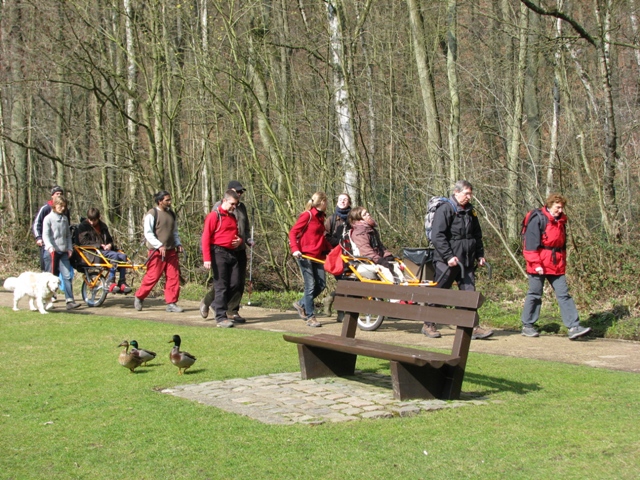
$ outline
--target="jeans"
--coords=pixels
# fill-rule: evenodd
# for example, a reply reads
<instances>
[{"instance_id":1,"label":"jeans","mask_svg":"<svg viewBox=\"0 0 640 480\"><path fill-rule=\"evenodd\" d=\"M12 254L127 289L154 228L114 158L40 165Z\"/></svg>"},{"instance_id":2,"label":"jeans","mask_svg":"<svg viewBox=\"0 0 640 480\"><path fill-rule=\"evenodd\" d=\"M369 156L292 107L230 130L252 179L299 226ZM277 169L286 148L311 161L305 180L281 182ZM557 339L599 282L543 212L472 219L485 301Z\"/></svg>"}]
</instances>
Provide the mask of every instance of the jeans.
<instances>
[{"instance_id":1,"label":"jeans","mask_svg":"<svg viewBox=\"0 0 640 480\"><path fill-rule=\"evenodd\" d=\"M311 261L307 259L299 258L297 261L303 277L304 283L304 295L300 302L304 308L308 318L314 317L314 299L325 289L326 283L324 266L319 263Z\"/></svg>"},{"instance_id":2,"label":"jeans","mask_svg":"<svg viewBox=\"0 0 640 480\"><path fill-rule=\"evenodd\" d=\"M70 264L69 256L67 252L56 252L50 253L45 251L43 258L44 268L46 272L50 272L56 276L61 275L64 287L65 298L67 302L73 302L74 298L71 280L72 278L72 268Z\"/></svg>"},{"instance_id":3,"label":"jeans","mask_svg":"<svg viewBox=\"0 0 640 480\"><path fill-rule=\"evenodd\" d=\"M114 260L116 262L126 262L127 258L126 254L117 251L109 250L100 250L100 251L104 257L110 260ZM126 275L126 268L118 268L119 276L119 283L125 283ZM109 274L109 281L112 282L115 280L115 273L113 268Z\"/></svg>"},{"instance_id":4,"label":"jeans","mask_svg":"<svg viewBox=\"0 0 640 480\"><path fill-rule=\"evenodd\" d=\"M579 315L574 301L569 293L565 275L545 275L529 274L529 289L525 299L524 307L522 313L521 320L524 326L532 327L539 317L542 301L543 288L545 279L549 282L554 290L560 310L563 323L568 328L579 326Z\"/></svg>"}]
</instances>

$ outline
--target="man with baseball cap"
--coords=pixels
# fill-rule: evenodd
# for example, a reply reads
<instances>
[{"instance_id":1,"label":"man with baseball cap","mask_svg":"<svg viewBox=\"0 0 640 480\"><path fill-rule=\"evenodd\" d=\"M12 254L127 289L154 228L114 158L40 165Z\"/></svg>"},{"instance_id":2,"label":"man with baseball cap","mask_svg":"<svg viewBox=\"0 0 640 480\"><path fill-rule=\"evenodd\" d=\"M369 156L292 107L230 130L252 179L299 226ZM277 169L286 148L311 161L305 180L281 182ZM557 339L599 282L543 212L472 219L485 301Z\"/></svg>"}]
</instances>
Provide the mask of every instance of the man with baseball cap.
<instances>
[{"instance_id":1,"label":"man with baseball cap","mask_svg":"<svg viewBox=\"0 0 640 480\"><path fill-rule=\"evenodd\" d=\"M228 190L234 190L239 196L238 204L232 214L236 217L238 226L238 236L242 239L242 243L234 251L237 258L237 267L239 271L239 285L229 300L227 306L227 318L235 324L241 324L247 321L239 315L240 305L244 291L246 280L247 256L246 247L254 244L252 238L248 238L250 234L250 226L246 207L242 201L242 195L246 190L240 182L236 180L231 180L228 184ZM200 313L203 318L207 318L209 309L205 303L201 303L200 308ZM218 201L214 206L213 212L222 204Z\"/></svg>"}]
</instances>

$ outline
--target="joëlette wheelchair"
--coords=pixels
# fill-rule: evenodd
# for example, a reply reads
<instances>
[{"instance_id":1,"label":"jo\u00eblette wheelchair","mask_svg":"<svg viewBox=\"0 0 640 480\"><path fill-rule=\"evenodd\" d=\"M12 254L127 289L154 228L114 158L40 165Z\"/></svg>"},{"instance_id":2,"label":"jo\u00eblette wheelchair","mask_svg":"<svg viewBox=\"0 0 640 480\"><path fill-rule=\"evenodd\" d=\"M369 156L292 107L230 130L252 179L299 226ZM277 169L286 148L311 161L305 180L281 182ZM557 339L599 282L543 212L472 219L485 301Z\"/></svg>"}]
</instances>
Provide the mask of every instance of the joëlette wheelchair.
<instances>
[{"instance_id":1,"label":"jo\u00eblette wheelchair","mask_svg":"<svg viewBox=\"0 0 640 480\"><path fill-rule=\"evenodd\" d=\"M103 304L109 292L109 287L107 280L111 273L116 274L116 270L120 268L124 268L134 273L142 272L146 271L146 262L142 264L134 263L129 256L122 262L111 260L105 257L97 247L82 245L74 245L74 253L71 259L71 263L74 269L82 275L83 281L81 291L84 302L90 307L97 307Z\"/></svg>"}]
</instances>

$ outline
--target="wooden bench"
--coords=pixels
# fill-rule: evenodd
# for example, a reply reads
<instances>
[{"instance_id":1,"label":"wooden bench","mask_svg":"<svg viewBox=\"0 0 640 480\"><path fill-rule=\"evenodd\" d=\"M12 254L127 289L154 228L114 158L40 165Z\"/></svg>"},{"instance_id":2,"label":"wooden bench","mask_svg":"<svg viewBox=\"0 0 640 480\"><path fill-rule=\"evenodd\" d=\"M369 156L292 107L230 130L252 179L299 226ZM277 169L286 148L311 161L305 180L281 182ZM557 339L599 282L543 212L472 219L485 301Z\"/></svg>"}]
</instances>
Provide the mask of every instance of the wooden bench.
<instances>
[{"instance_id":1,"label":"wooden bench","mask_svg":"<svg viewBox=\"0 0 640 480\"><path fill-rule=\"evenodd\" d=\"M357 356L361 355L390 361L394 397L401 400L415 398L459 399L473 329L478 323L478 310L484 302L484 297L478 292L439 289L430 287L375 284L341 280L337 285L333 308L345 312L341 335L320 334L309 336L284 335L285 341L297 343L302 379L309 379L330 376L354 376ZM451 354L446 354L370 341L355 338L359 312L380 314L392 318L456 325L456 331Z\"/></svg>"}]
</instances>

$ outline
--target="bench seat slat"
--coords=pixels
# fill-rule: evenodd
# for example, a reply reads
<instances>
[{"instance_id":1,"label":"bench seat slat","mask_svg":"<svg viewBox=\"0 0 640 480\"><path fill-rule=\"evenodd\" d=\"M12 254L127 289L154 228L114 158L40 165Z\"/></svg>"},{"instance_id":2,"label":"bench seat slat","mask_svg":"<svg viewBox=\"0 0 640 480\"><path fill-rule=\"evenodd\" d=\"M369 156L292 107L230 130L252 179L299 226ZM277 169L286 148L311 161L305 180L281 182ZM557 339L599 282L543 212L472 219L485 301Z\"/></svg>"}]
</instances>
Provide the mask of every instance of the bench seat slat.
<instances>
[{"instance_id":1,"label":"bench seat slat","mask_svg":"<svg viewBox=\"0 0 640 480\"><path fill-rule=\"evenodd\" d=\"M324 348L341 352L367 356L392 361L396 361L421 366L428 364L435 368L440 368L444 365L455 366L461 361L459 357L423 350L357 339L325 334L301 337L288 335L284 335L284 340L294 343L303 344L311 347Z\"/></svg>"}]
</instances>

